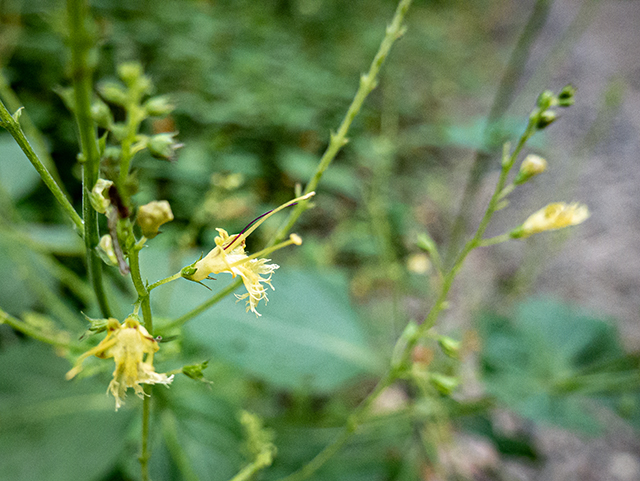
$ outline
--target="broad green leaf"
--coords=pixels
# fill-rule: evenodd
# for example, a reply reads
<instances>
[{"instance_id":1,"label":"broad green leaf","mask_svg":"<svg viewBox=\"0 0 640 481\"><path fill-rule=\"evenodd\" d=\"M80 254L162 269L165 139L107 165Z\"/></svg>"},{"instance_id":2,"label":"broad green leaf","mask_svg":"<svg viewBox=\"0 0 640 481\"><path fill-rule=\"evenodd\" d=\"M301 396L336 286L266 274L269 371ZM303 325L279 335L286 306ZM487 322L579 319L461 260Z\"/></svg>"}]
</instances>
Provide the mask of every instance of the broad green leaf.
<instances>
[{"instance_id":1,"label":"broad green leaf","mask_svg":"<svg viewBox=\"0 0 640 481\"><path fill-rule=\"evenodd\" d=\"M108 381L88 378L80 380L66 381L64 375L70 366L67 361L55 355L50 347L31 342L14 344L0 353L0 363L7 368L0 370L0 451L3 457L0 481L29 481L40 479L50 481L84 481L99 480L112 470L123 448L127 430L133 411L122 408L116 414L113 399L105 394Z\"/></svg>"},{"instance_id":2,"label":"broad green leaf","mask_svg":"<svg viewBox=\"0 0 640 481\"><path fill-rule=\"evenodd\" d=\"M610 379L619 374L621 362L624 369L625 360L614 327L559 302L538 300L522 303L513 319L485 316L482 322L482 333L484 337L482 359L486 383L489 391L523 416L567 427L594 432L600 427L589 412L594 404L593 394L611 389Z\"/></svg>"}]
</instances>

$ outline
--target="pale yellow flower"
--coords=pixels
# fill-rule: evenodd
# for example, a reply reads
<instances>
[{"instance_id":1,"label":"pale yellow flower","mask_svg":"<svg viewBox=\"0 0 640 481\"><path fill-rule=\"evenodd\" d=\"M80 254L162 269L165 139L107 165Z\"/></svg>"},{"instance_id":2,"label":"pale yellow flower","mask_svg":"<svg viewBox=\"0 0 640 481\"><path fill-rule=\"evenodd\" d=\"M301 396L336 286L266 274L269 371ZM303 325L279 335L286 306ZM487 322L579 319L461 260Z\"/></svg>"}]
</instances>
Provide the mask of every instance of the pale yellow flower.
<instances>
[{"instance_id":1,"label":"pale yellow flower","mask_svg":"<svg viewBox=\"0 0 640 481\"><path fill-rule=\"evenodd\" d=\"M109 318L107 325L107 336L95 347L86 352L79 357L74 368L66 374L66 379L71 379L82 370L82 362L87 358L93 355L101 359L114 358L116 367L113 373L113 378L108 387L108 391L114 396L116 403L116 412L123 403L128 388L133 388L136 394L142 398L145 394L140 384L170 384L175 376L156 373L153 364L153 355L159 348L158 343L134 317L128 317L121 325L117 319Z\"/></svg>"},{"instance_id":2,"label":"pale yellow flower","mask_svg":"<svg viewBox=\"0 0 640 481\"><path fill-rule=\"evenodd\" d=\"M247 309L260 316L256 309L259 301L263 299L268 302L265 284L274 289L271 283L271 278L274 271L280 267L276 264L268 264L270 260L262 257L276 250L291 244L300 245L302 241L299 236L292 234L288 240L249 256L245 251L245 239L263 222L272 215L281 210L294 204L312 197L316 193L312 192L286 203L260 217L241 232L231 236L224 229L216 228L219 234L215 239L216 246L203 258L194 263L195 272L188 275L182 274L187 278L194 281L201 281L208 278L210 274L229 273L234 277L239 274L247 291L244 295L235 295L239 300L247 299Z\"/></svg>"},{"instance_id":3,"label":"pale yellow flower","mask_svg":"<svg viewBox=\"0 0 640 481\"><path fill-rule=\"evenodd\" d=\"M520 227L511 232L511 237L516 238L528 237L528 236L545 231L558 229L579 224L585 221L590 215L587 206L576 203L569 204L561 203L552 203L531 215Z\"/></svg>"}]
</instances>

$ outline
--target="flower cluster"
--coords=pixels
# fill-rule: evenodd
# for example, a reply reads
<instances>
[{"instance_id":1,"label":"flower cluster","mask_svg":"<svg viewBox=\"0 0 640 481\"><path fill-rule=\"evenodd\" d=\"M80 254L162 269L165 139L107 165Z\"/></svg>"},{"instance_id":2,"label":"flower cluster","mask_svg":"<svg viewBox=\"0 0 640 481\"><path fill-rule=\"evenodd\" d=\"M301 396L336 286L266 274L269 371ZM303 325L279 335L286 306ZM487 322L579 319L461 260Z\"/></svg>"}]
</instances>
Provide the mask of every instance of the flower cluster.
<instances>
[{"instance_id":1,"label":"flower cluster","mask_svg":"<svg viewBox=\"0 0 640 481\"><path fill-rule=\"evenodd\" d=\"M135 317L130 316L121 325L117 319L109 318L107 322L107 335L98 345L84 353L79 357L74 367L66 375L66 379L73 379L82 369L82 364L85 359L93 355L101 359L114 358L116 366L108 390L114 397L116 402L116 411L122 406L128 388L133 388L136 394L142 398L145 394L140 384L170 384L175 376L156 373L153 364L153 355L159 348L157 341L151 336Z\"/></svg>"}]
</instances>

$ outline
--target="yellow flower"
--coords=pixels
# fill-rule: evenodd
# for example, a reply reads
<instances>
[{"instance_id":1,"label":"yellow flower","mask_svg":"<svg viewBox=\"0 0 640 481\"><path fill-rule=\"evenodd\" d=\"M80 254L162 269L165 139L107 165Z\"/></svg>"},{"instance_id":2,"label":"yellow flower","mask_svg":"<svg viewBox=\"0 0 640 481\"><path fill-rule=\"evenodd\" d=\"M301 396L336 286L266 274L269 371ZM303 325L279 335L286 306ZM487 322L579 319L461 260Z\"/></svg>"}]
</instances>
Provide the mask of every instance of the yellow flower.
<instances>
[{"instance_id":1,"label":"yellow flower","mask_svg":"<svg viewBox=\"0 0 640 481\"><path fill-rule=\"evenodd\" d=\"M140 384L170 384L175 376L156 373L153 364L153 355L159 348L157 342L139 322L133 317L128 317L121 325L117 319L112 318L108 319L107 328L107 336L95 347L86 352L79 357L74 368L66 374L66 379L71 379L82 370L82 362L92 355L102 359L114 358L116 367L113 373L113 378L108 387L108 391L114 396L116 403L116 412L122 404L128 388L134 388L135 393L142 398L145 394ZM146 359L143 359L146 353Z\"/></svg>"},{"instance_id":2,"label":"yellow flower","mask_svg":"<svg viewBox=\"0 0 640 481\"><path fill-rule=\"evenodd\" d=\"M280 248L293 244L300 245L302 241L299 236L292 234L288 240L249 256L245 251L245 239L262 223L272 215L287 207L312 197L316 193L312 192L286 203L275 209L261 216L250 224L241 233L230 236L224 229L216 228L219 234L215 239L216 247L209 252L205 257L199 260L191 266L196 271L183 274L186 278L195 281L201 281L207 278L211 274L228 273L235 277L240 274L247 291L244 295L236 295L238 300L247 299L247 309L259 316L261 315L255 310L260 300L268 301L265 284L274 289L271 283L271 278L274 271L280 267L276 264L267 264L271 260L262 257ZM183 273L190 267L183 269Z\"/></svg>"},{"instance_id":3,"label":"yellow flower","mask_svg":"<svg viewBox=\"0 0 640 481\"><path fill-rule=\"evenodd\" d=\"M531 215L522 225L510 233L512 238L520 238L527 237L533 234L549 230L553 230L579 224L585 221L590 215L587 207L577 203L568 204L562 203L552 203Z\"/></svg>"}]
</instances>

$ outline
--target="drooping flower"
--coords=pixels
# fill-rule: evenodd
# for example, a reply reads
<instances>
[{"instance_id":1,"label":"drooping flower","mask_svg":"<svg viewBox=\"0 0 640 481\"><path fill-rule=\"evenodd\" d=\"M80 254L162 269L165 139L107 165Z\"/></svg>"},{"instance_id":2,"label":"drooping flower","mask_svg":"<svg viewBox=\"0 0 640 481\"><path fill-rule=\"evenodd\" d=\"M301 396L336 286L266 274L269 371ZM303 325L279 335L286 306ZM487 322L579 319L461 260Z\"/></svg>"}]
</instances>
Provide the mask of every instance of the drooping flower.
<instances>
[{"instance_id":1,"label":"drooping flower","mask_svg":"<svg viewBox=\"0 0 640 481\"><path fill-rule=\"evenodd\" d=\"M272 215L285 208L312 197L315 191L292 200L259 217L251 223L239 234L229 235L225 229L217 228L219 234L215 239L216 247L209 252L206 256L183 270L183 277L198 282L208 278L210 274L229 273L234 277L239 274L248 293L236 296L238 300L247 299L247 309L260 316L256 309L260 300L268 301L265 284L274 289L271 283L271 278L274 271L280 267L276 264L269 264L270 259L262 257L276 250L292 244L300 245L302 241L299 236L292 234L288 240L249 256L245 251L245 240L256 228Z\"/></svg>"},{"instance_id":2,"label":"drooping flower","mask_svg":"<svg viewBox=\"0 0 640 481\"><path fill-rule=\"evenodd\" d=\"M552 203L531 215L522 225L511 232L510 235L513 238L522 238L545 231L558 229L579 224L585 221L590 216L588 208L584 205L577 203L568 204L562 203Z\"/></svg>"},{"instance_id":3,"label":"drooping flower","mask_svg":"<svg viewBox=\"0 0 640 481\"><path fill-rule=\"evenodd\" d=\"M114 358L116 366L107 391L114 396L116 403L116 412L123 403L128 388L133 388L136 394L142 398L145 394L140 384L170 384L174 376L169 376L155 372L153 364L153 354L159 350L158 343L139 322L135 317L130 316L121 325L117 319L111 318L107 320L107 335L98 345L84 353L79 357L74 367L66 375L66 379L73 379L82 369L82 364L85 359L93 355L102 359Z\"/></svg>"}]
</instances>

